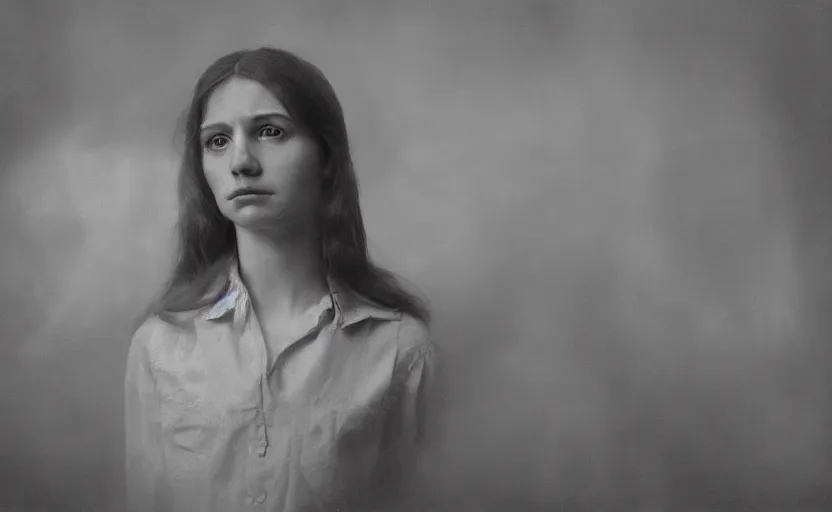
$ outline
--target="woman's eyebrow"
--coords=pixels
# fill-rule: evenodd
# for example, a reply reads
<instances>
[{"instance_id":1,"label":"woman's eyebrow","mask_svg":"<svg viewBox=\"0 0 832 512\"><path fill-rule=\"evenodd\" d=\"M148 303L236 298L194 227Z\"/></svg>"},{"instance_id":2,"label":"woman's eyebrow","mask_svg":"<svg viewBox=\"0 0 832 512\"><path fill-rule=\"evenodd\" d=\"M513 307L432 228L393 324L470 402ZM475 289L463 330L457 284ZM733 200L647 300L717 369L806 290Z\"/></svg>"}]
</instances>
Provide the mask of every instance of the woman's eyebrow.
<instances>
[{"instance_id":1,"label":"woman's eyebrow","mask_svg":"<svg viewBox=\"0 0 832 512\"><path fill-rule=\"evenodd\" d=\"M276 118L281 118L287 121L291 122L291 118L286 115L286 114L278 112L268 112L257 114L247 118L248 123L255 123L265 119ZM231 128L227 123L221 122L206 124L201 127L200 131L204 132L216 129L223 129L227 130Z\"/></svg>"}]
</instances>

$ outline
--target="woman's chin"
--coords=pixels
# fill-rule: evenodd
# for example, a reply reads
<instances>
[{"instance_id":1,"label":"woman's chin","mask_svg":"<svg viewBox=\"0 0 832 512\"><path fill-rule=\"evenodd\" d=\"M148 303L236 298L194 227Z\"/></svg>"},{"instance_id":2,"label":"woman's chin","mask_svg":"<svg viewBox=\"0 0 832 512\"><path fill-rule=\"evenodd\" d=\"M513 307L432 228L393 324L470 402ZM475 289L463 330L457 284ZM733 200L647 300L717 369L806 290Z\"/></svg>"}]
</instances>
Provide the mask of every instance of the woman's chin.
<instances>
[{"instance_id":1,"label":"woman's chin","mask_svg":"<svg viewBox=\"0 0 832 512\"><path fill-rule=\"evenodd\" d=\"M302 223L298 220L289 219L284 216L278 216L273 212L269 212L264 210L258 211L252 208L247 211L239 211L230 219L237 229L255 232L287 233L297 230Z\"/></svg>"},{"instance_id":2,"label":"woman's chin","mask_svg":"<svg viewBox=\"0 0 832 512\"><path fill-rule=\"evenodd\" d=\"M247 208L249 207L234 212L233 216L228 216L237 228L249 230L254 230L258 231L266 229L274 229L279 227L280 222L276 221L274 213L261 208Z\"/></svg>"}]
</instances>

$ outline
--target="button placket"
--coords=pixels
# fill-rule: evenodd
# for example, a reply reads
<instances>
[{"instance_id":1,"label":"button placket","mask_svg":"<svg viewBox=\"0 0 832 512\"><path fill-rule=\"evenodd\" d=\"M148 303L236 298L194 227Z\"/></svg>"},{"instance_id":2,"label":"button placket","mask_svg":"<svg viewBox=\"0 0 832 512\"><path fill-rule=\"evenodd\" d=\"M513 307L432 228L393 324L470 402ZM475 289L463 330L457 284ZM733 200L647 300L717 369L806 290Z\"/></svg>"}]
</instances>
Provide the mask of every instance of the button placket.
<instances>
[{"instance_id":1,"label":"button placket","mask_svg":"<svg viewBox=\"0 0 832 512\"><path fill-rule=\"evenodd\" d=\"M264 386L264 382L262 376L261 377L259 410L257 415L258 419L259 440L257 453L260 458L265 457L268 449L268 436L266 418L265 418L263 390Z\"/></svg>"},{"instance_id":2,"label":"button placket","mask_svg":"<svg viewBox=\"0 0 832 512\"><path fill-rule=\"evenodd\" d=\"M256 506L265 502L266 495L259 482L266 460L269 444L268 422L266 416L266 387L267 383L264 371L267 365L267 359L265 341L253 308L248 308L248 313L246 330L249 337L250 345L255 352L254 360L258 366L259 375L257 404L257 408L252 426L249 448L251 457L247 469L246 485L247 489L244 501L247 506Z\"/></svg>"},{"instance_id":3,"label":"button placket","mask_svg":"<svg viewBox=\"0 0 832 512\"><path fill-rule=\"evenodd\" d=\"M254 420L254 424L251 430L251 440L249 446L249 453L254 454L261 458L265 457L268 445L267 424L261 412L257 410Z\"/></svg>"},{"instance_id":4,"label":"button placket","mask_svg":"<svg viewBox=\"0 0 832 512\"><path fill-rule=\"evenodd\" d=\"M267 424L265 416L267 385L267 373L268 360L267 351L264 338L256 314L252 308L248 308L250 335L254 336L253 345L258 349L260 368L259 366L260 379L259 377L257 424L257 433L259 438L256 452L259 458L265 457L269 446L268 439Z\"/></svg>"},{"instance_id":5,"label":"button placket","mask_svg":"<svg viewBox=\"0 0 832 512\"><path fill-rule=\"evenodd\" d=\"M247 494L244 500L244 504L251 506L264 504L267 498L267 492L264 490L259 490Z\"/></svg>"}]
</instances>

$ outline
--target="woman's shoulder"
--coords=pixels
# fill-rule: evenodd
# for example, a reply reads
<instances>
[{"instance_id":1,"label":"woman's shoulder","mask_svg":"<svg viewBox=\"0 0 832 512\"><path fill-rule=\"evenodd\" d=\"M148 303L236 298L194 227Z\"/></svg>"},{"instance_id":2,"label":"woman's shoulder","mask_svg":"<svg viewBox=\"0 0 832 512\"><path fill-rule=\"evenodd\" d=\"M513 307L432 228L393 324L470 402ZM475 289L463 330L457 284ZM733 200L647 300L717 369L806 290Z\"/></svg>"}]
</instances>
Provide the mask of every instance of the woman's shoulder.
<instances>
[{"instance_id":1,"label":"woman's shoulder","mask_svg":"<svg viewBox=\"0 0 832 512\"><path fill-rule=\"evenodd\" d=\"M416 356L416 357L431 354L435 349L435 345L431 335L431 331L427 323L410 314L402 313L397 321L398 327L397 343L399 352L405 355Z\"/></svg>"},{"instance_id":2,"label":"woman's shoulder","mask_svg":"<svg viewBox=\"0 0 832 512\"><path fill-rule=\"evenodd\" d=\"M159 345L170 346L172 342L193 331L193 321L195 316L194 312L170 314L148 313L139 321L130 341L130 351L147 354L154 351Z\"/></svg>"}]
</instances>

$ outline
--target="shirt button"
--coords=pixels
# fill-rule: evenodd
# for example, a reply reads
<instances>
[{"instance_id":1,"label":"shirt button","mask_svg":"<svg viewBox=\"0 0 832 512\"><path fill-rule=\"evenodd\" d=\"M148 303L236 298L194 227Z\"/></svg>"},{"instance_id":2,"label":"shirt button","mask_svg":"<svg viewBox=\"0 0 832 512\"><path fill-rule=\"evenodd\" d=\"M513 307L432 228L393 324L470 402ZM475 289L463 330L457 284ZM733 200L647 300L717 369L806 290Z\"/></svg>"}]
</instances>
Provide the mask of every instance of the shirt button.
<instances>
[{"instance_id":1,"label":"shirt button","mask_svg":"<svg viewBox=\"0 0 832 512\"><path fill-rule=\"evenodd\" d=\"M246 496L245 500L245 504L248 505L253 505L254 503L254 499L250 496Z\"/></svg>"},{"instance_id":2,"label":"shirt button","mask_svg":"<svg viewBox=\"0 0 832 512\"><path fill-rule=\"evenodd\" d=\"M268 494L264 491L259 494L255 499L255 503L260 504L264 503L266 499L267 495Z\"/></svg>"}]
</instances>

